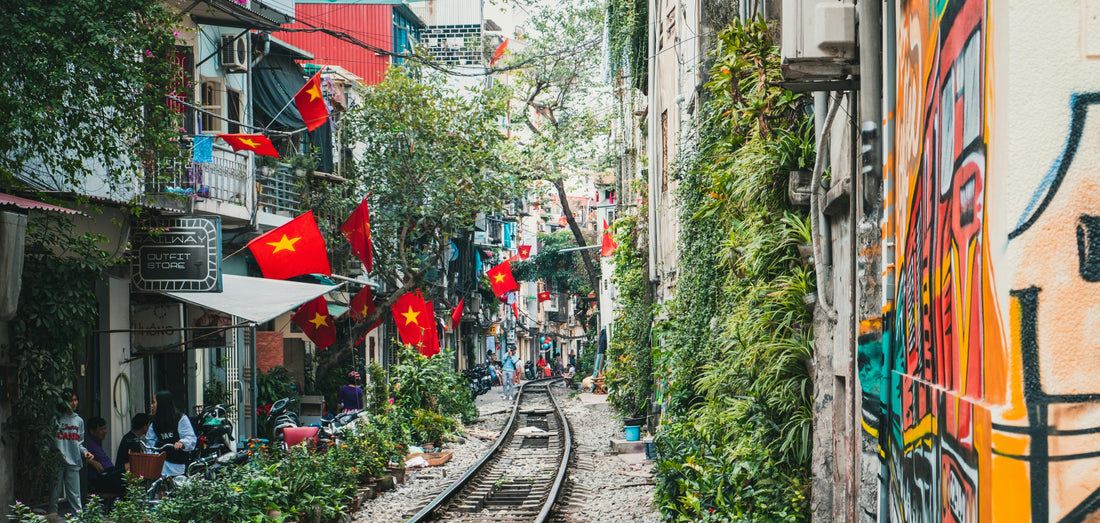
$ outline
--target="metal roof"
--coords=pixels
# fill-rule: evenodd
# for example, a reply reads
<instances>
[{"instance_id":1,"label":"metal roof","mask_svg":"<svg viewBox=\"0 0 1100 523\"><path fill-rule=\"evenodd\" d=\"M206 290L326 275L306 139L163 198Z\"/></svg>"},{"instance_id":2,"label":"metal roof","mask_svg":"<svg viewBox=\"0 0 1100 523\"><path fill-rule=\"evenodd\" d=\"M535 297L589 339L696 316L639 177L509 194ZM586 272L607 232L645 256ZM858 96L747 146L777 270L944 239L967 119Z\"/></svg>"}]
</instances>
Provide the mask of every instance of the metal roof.
<instances>
[{"instance_id":1,"label":"metal roof","mask_svg":"<svg viewBox=\"0 0 1100 523\"><path fill-rule=\"evenodd\" d=\"M83 212L58 206L52 205L37 201L8 194L0 193L0 206L15 206L23 209L32 210L41 210L61 212L76 215L86 215Z\"/></svg>"}]
</instances>

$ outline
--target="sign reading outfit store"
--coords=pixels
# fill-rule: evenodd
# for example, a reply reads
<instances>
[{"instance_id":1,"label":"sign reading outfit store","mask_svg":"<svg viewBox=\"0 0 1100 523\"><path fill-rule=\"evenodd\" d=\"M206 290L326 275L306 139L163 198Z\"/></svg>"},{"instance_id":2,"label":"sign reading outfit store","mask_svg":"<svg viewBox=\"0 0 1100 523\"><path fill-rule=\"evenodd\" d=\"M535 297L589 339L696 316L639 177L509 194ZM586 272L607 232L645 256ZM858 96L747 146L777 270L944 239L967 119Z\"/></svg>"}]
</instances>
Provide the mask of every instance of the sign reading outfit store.
<instances>
[{"instance_id":1,"label":"sign reading outfit store","mask_svg":"<svg viewBox=\"0 0 1100 523\"><path fill-rule=\"evenodd\" d=\"M220 219L215 217L179 217L175 218L164 218L156 220L145 229L135 233L133 245L136 252L133 265L132 284L137 291L221 292Z\"/></svg>"}]
</instances>

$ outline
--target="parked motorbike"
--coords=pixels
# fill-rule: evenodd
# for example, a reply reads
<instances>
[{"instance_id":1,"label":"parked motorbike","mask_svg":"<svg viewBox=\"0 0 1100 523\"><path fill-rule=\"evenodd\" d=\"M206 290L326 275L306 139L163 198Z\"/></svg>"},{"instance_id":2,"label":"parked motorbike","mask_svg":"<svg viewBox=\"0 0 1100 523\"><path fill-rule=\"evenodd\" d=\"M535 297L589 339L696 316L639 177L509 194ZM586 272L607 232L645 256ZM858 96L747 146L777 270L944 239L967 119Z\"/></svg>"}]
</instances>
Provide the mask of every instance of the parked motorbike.
<instances>
[{"instance_id":1,"label":"parked motorbike","mask_svg":"<svg viewBox=\"0 0 1100 523\"><path fill-rule=\"evenodd\" d=\"M527 360L524 365L524 375L526 380L532 380L536 379L536 372L534 362L530 360Z\"/></svg>"},{"instance_id":2,"label":"parked motorbike","mask_svg":"<svg viewBox=\"0 0 1100 523\"><path fill-rule=\"evenodd\" d=\"M300 426L297 413L289 409L292 401L290 398L282 398L273 404L267 416L268 423L272 428L272 441L282 443L284 439L283 431L287 428Z\"/></svg>"},{"instance_id":3,"label":"parked motorbike","mask_svg":"<svg viewBox=\"0 0 1100 523\"><path fill-rule=\"evenodd\" d=\"M194 454L194 458L203 458L211 456L221 456L231 452L233 437L233 426L229 418L227 406L220 404L206 407L190 420L199 439Z\"/></svg>"}]
</instances>

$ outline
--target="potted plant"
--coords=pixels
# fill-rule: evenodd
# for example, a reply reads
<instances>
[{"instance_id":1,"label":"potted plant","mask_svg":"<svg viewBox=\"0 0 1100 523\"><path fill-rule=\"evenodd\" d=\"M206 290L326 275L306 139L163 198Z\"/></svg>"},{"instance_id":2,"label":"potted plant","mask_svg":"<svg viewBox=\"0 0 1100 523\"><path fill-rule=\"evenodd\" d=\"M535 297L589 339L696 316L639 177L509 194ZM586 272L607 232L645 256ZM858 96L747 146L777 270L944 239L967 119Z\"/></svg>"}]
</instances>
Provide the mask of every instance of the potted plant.
<instances>
[{"instance_id":1,"label":"potted plant","mask_svg":"<svg viewBox=\"0 0 1100 523\"><path fill-rule=\"evenodd\" d=\"M287 158L287 162L298 177L304 177L312 173L319 165L319 161L310 153L300 153Z\"/></svg>"}]
</instances>

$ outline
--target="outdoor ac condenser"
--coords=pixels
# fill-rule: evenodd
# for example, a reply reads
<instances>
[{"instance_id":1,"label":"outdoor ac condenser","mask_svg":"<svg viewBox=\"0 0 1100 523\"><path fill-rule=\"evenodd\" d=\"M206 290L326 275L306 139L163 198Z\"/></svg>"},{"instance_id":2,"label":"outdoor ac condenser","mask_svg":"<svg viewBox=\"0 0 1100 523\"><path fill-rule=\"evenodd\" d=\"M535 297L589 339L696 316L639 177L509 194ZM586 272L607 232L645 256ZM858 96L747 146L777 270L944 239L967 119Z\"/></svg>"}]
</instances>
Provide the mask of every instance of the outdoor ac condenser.
<instances>
[{"instance_id":1,"label":"outdoor ac condenser","mask_svg":"<svg viewBox=\"0 0 1100 523\"><path fill-rule=\"evenodd\" d=\"M781 26L782 33L781 54L784 80L817 80L842 79L851 74L858 74L858 63L856 51L856 24L855 5L849 0L783 0Z\"/></svg>"},{"instance_id":2,"label":"outdoor ac condenser","mask_svg":"<svg viewBox=\"0 0 1100 523\"><path fill-rule=\"evenodd\" d=\"M248 64L248 52L247 43L244 38L238 38L232 35L222 35L220 55L221 63L222 68L231 71L243 71L247 70Z\"/></svg>"}]
</instances>

